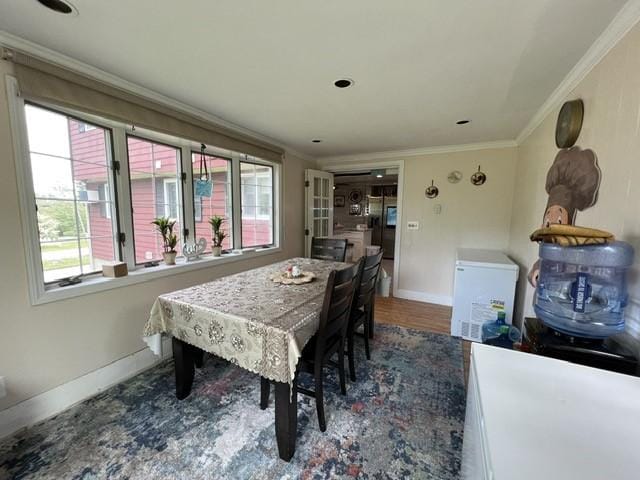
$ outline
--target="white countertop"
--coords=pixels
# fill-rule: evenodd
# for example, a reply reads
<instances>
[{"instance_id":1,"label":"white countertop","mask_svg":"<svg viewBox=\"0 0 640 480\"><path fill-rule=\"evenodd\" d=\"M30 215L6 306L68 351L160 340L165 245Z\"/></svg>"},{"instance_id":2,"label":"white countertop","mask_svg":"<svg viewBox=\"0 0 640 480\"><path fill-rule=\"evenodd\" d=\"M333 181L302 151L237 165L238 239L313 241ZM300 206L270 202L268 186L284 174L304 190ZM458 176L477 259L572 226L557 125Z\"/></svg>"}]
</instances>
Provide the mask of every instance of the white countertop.
<instances>
[{"instance_id":1,"label":"white countertop","mask_svg":"<svg viewBox=\"0 0 640 480\"><path fill-rule=\"evenodd\" d=\"M474 344L472 350L472 362L477 374L479 394L494 478L514 480L605 480L640 479L640 378L614 373L535 355L478 344Z\"/></svg>"}]
</instances>

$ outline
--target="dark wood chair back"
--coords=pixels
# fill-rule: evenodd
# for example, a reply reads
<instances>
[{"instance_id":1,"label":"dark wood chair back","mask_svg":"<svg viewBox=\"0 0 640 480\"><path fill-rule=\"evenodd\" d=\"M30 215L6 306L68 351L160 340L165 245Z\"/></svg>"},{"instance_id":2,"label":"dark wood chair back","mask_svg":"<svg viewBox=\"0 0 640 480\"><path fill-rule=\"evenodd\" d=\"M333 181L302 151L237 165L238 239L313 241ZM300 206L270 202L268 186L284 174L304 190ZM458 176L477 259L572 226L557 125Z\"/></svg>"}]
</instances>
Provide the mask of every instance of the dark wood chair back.
<instances>
[{"instance_id":1,"label":"dark wood chair back","mask_svg":"<svg viewBox=\"0 0 640 480\"><path fill-rule=\"evenodd\" d=\"M330 273L324 298L323 306L320 317L320 322L317 335L316 346L316 356L323 356L325 353L325 346L329 346L337 339L345 336L351 311L353 301L358 282L363 260L361 260L357 263L344 269Z\"/></svg>"},{"instance_id":2,"label":"dark wood chair back","mask_svg":"<svg viewBox=\"0 0 640 480\"><path fill-rule=\"evenodd\" d=\"M384 252L381 248L378 254L364 257L361 263L361 271L359 277L359 283L357 287L353 303L353 310L369 305L374 301L377 281L381 267L381 264Z\"/></svg>"},{"instance_id":3,"label":"dark wood chair back","mask_svg":"<svg viewBox=\"0 0 640 480\"><path fill-rule=\"evenodd\" d=\"M338 239L320 238L312 237L311 258L324 260L344 262L346 257L347 243L347 239Z\"/></svg>"}]
</instances>

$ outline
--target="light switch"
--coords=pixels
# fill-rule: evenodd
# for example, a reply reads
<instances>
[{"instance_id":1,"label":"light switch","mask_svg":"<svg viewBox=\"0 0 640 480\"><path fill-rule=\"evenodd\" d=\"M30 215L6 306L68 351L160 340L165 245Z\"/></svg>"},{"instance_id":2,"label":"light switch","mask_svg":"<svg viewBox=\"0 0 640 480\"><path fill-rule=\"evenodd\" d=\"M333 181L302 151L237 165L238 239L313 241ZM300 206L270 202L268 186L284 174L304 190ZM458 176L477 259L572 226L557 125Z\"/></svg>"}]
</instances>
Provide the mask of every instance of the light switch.
<instances>
[{"instance_id":1,"label":"light switch","mask_svg":"<svg viewBox=\"0 0 640 480\"><path fill-rule=\"evenodd\" d=\"M442 211L442 205L440 204L435 204L433 210L435 215L440 215Z\"/></svg>"},{"instance_id":2,"label":"light switch","mask_svg":"<svg viewBox=\"0 0 640 480\"><path fill-rule=\"evenodd\" d=\"M5 382L4 377L0 377L0 398L2 398L6 396L7 395L6 390Z\"/></svg>"},{"instance_id":3,"label":"light switch","mask_svg":"<svg viewBox=\"0 0 640 480\"><path fill-rule=\"evenodd\" d=\"M407 229L410 230L419 230L419 222L417 221L408 221L407 224Z\"/></svg>"}]
</instances>

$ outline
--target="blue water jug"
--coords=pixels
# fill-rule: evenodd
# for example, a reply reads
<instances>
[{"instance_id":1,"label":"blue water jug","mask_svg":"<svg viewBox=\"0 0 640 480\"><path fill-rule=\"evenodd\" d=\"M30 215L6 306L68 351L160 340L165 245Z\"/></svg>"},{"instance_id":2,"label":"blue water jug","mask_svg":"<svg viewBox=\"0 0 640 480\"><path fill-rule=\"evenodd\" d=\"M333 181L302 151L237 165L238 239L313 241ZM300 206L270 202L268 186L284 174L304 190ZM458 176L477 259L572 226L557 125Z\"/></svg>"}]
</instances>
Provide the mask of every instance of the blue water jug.
<instances>
[{"instance_id":1,"label":"blue water jug","mask_svg":"<svg viewBox=\"0 0 640 480\"><path fill-rule=\"evenodd\" d=\"M575 336L602 338L624 331L624 310L628 300L627 285L627 275L634 258L634 249L630 244L620 241L604 245L595 245L563 247L556 244L540 244L540 273L534 299L534 308L537 315L545 324L563 333Z\"/></svg>"}]
</instances>

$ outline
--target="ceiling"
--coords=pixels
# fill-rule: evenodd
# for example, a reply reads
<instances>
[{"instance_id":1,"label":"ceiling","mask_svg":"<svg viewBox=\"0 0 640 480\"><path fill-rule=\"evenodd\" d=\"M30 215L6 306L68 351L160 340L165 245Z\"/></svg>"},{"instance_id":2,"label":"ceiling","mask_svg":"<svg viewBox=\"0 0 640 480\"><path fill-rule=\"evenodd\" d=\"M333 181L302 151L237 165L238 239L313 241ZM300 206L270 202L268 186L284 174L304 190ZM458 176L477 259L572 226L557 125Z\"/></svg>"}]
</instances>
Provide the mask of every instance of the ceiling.
<instances>
[{"instance_id":1,"label":"ceiling","mask_svg":"<svg viewBox=\"0 0 640 480\"><path fill-rule=\"evenodd\" d=\"M316 156L340 155L514 139L538 109L622 7L626 0L401 0L324 0L319 2L246 0L192 0L185 2L162 0L72 0L80 15L67 17L47 10L35 0L1 0L0 5L0 30L17 35L274 139L305 154ZM332 85L341 76L355 79L355 86L341 90ZM456 126L457 119L472 119L468 125ZM310 143L317 137L322 143Z\"/></svg>"}]
</instances>

